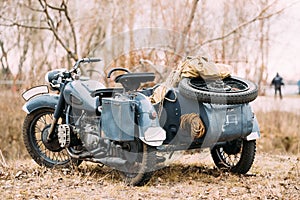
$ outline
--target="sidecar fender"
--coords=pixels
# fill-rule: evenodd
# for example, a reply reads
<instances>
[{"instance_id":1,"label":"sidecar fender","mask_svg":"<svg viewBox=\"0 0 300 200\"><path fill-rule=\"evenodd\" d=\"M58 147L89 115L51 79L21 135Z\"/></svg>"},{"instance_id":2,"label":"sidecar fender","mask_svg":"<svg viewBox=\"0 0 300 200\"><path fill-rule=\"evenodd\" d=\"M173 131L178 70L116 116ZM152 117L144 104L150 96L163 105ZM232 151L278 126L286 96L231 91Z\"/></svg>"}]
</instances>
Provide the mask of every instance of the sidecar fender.
<instances>
[{"instance_id":1,"label":"sidecar fender","mask_svg":"<svg viewBox=\"0 0 300 200\"><path fill-rule=\"evenodd\" d=\"M260 131L257 119L254 115L253 126L252 131L247 137L246 135L246 140L248 141L255 140L259 138L260 138Z\"/></svg>"},{"instance_id":2,"label":"sidecar fender","mask_svg":"<svg viewBox=\"0 0 300 200\"><path fill-rule=\"evenodd\" d=\"M28 114L29 114L38 109L43 108L51 108L55 109L56 106L58 102L59 96L57 95L49 94L45 94L43 95L37 96L31 99L23 105L22 109Z\"/></svg>"},{"instance_id":3,"label":"sidecar fender","mask_svg":"<svg viewBox=\"0 0 300 200\"><path fill-rule=\"evenodd\" d=\"M163 142L166 138L166 134L165 130L161 127L160 126L157 112L151 103L147 98L146 96L140 93L138 93L135 99L137 102L137 109L138 115L137 117L139 129L139 138L145 143L151 146L159 146L163 144Z\"/></svg>"}]
</instances>

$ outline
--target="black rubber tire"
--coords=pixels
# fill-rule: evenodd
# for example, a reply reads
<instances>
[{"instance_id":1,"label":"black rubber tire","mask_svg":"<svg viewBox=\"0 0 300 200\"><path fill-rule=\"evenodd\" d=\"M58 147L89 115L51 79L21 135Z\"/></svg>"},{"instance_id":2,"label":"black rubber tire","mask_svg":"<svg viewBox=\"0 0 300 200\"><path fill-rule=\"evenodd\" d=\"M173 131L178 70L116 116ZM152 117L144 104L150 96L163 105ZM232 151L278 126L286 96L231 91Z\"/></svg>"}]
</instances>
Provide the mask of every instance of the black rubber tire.
<instances>
[{"instance_id":1,"label":"black rubber tire","mask_svg":"<svg viewBox=\"0 0 300 200\"><path fill-rule=\"evenodd\" d=\"M193 79L187 78L183 78L179 83L178 87L180 94L188 98L197 100L204 103L225 104L238 104L247 103L252 101L255 100L258 95L258 89L257 85L250 81L245 80L245 79L234 77L229 77L224 79L224 81L235 81L243 84L248 87L246 88L248 89L240 91L218 92L219 91L200 90L193 87L192 87L190 83ZM203 82L205 83L204 79Z\"/></svg>"},{"instance_id":2,"label":"black rubber tire","mask_svg":"<svg viewBox=\"0 0 300 200\"><path fill-rule=\"evenodd\" d=\"M246 174L250 169L253 163L255 158L256 148L256 140L247 141L245 140L241 140L241 146L239 150L235 152L228 153L228 151L226 154L226 147L218 146L211 149L211 155L213 160L215 164L219 169L223 169L229 171L233 173L242 174ZM236 163L231 163L226 159L231 157L229 156L237 157ZM240 157L239 158L236 156L240 155ZM230 161L232 161L231 158Z\"/></svg>"},{"instance_id":3,"label":"black rubber tire","mask_svg":"<svg viewBox=\"0 0 300 200\"><path fill-rule=\"evenodd\" d=\"M142 186L148 183L152 176L156 166L156 155L154 150L151 150L151 147L143 143L141 143L142 152L139 153L137 160L139 167L134 167L136 166L136 162L132 163L127 163L125 168L123 168L120 172L123 177L125 182L127 185L136 186Z\"/></svg>"},{"instance_id":4,"label":"black rubber tire","mask_svg":"<svg viewBox=\"0 0 300 200\"><path fill-rule=\"evenodd\" d=\"M51 120L52 122L54 110L47 108L41 108L27 115L24 121L23 126L23 138L25 146L28 152L35 162L41 166L45 166L49 168L58 167L69 167L73 165L77 166L83 161L79 160L71 159L67 153L65 149L56 147L54 151L47 148L41 139L43 130L48 126L50 126Z\"/></svg>"}]
</instances>

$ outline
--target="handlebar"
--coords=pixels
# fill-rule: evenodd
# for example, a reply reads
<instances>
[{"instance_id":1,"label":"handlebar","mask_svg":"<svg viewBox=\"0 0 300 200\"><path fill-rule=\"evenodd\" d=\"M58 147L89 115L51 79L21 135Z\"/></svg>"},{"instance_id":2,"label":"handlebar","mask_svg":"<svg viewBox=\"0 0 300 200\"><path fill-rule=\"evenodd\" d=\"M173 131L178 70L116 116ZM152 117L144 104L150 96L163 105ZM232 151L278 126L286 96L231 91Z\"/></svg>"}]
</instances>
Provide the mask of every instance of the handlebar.
<instances>
[{"instance_id":1,"label":"handlebar","mask_svg":"<svg viewBox=\"0 0 300 200\"><path fill-rule=\"evenodd\" d=\"M95 62L99 62L102 60L98 58L83 58L81 59L80 59L74 64L73 69L69 72L72 72L76 71L81 63L88 63Z\"/></svg>"},{"instance_id":2,"label":"handlebar","mask_svg":"<svg viewBox=\"0 0 300 200\"><path fill-rule=\"evenodd\" d=\"M94 62L99 62L102 60L98 58L84 58L80 60L84 60L81 62L89 62L87 63Z\"/></svg>"}]
</instances>

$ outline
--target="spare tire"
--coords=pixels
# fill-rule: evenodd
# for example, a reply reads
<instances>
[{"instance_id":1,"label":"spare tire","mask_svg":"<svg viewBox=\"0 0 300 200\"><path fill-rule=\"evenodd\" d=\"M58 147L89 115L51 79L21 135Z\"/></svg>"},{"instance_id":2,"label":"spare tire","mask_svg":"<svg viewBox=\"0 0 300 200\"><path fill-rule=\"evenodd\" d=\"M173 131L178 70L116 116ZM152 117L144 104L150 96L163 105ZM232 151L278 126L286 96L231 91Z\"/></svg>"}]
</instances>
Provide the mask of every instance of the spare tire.
<instances>
[{"instance_id":1,"label":"spare tire","mask_svg":"<svg viewBox=\"0 0 300 200\"><path fill-rule=\"evenodd\" d=\"M205 103L224 104L238 104L247 103L255 100L258 95L258 88L256 84L250 81L240 78L231 76L226 78L222 80L205 80L201 78L183 78L179 83L178 87L180 94L188 98L192 99L196 99L201 102Z\"/></svg>"}]
</instances>

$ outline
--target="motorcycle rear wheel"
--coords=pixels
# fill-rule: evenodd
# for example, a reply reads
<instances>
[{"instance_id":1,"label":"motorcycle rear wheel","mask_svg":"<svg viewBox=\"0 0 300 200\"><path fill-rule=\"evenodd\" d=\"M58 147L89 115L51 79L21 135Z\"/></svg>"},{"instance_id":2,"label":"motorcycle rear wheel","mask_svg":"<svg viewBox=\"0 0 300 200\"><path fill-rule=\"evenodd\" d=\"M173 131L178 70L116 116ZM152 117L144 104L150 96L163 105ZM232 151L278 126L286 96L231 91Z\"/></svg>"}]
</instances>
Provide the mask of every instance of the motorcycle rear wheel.
<instances>
[{"instance_id":1,"label":"motorcycle rear wheel","mask_svg":"<svg viewBox=\"0 0 300 200\"><path fill-rule=\"evenodd\" d=\"M72 165L78 166L82 161L73 159L69 156L65 149L61 148L57 140L54 137L54 140L50 142L46 142L48 131L47 131L50 127L53 117L54 109L46 108L41 108L27 115L24 121L23 126L23 138L25 146L28 152L35 162L41 166L45 166L49 168L58 167L68 167ZM59 123L64 123L64 119L59 119Z\"/></svg>"},{"instance_id":2,"label":"motorcycle rear wheel","mask_svg":"<svg viewBox=\"0 0 300 200\"><path fill-rule=\"evenodd\" d=\"M212 149L211 150L211 155L214 162L216 166L220 169L226 170L231 172L233 173L242 174L246 174L250 169L254 161L256 150L256 140L249 141L243 140L233 140L235 141L228 142L226 145L222 146L217 146Z\"/></svg>"},{"instance_id":3,"label":"motorcycle rear wheel","mask_svg":"<svg viewBox=\"0 0 300 200\"><path fill-rule=\"evenodd\" d=\"M134 161L132 158L126 160L129 161L121 168L120 172L125 181L126 185L137 186L142 186L148 183L151 178L154 171L155 171L156 161L156 156L155 151L151 149L151 147L139 141L135 141L135 142L137 146L131 149L130 152L127 152L127 159L128 157L128 153L133 153L132 157L135 157ZM137 150L140 149L139 151Z\"/></svg>"}]
</instances>

